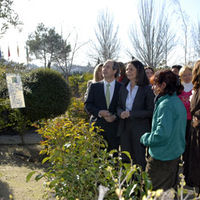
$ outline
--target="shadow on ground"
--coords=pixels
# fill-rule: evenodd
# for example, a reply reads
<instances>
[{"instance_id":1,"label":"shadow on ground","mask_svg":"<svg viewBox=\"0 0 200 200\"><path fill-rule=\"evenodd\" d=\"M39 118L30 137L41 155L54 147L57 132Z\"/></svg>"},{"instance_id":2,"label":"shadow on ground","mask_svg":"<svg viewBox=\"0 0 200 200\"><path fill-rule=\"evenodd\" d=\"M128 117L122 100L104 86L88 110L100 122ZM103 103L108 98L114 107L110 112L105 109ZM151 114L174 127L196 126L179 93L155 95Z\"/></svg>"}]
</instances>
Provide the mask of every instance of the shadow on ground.
<instances>
[{"instance_id":1,"label":"shadow on ground","mask_svg":"<svg viewBox=\"0 0 200 200\"><path fill-rule=\"evenodd\" d=\"M13 192L12 191L9 187L9 186L6 182L2 182L0 179L0 200L9 200L11 195L14 200L13 196Z\"/></svg>"},{"instance_id":2,"label":"shadow on ground","mask_svg":"<svg viewBox=\"0 0 200 200\"><path fill-rule=\"evenodd\" d=\"M45 168L45 166L41 164L41 162L44 157L44 156L39 154L42 148L40 145L0 145L0 165L9 164L13 166L26 166L34 169L35 167L40 168Z\"/></svg>"}]
</instances>

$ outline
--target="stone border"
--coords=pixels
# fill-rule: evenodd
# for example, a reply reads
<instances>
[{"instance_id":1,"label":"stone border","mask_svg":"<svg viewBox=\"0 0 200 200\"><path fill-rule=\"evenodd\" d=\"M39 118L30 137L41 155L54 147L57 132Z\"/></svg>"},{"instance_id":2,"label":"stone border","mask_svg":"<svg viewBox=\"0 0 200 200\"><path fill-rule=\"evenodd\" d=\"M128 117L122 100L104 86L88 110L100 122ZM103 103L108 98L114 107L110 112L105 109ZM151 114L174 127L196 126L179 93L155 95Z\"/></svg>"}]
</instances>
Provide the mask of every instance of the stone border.
<instances>
[{"instance_id":1,"label":"stone border","mask_svg":"<svg viewBox=\"0 0 200 200\"><path fill-rule=\"evenodd\" d=\"M21 136L17 135L11 135L13 136L7 135L1 135L0 138L0 144L22 144L22 141ZM40 135L36 133L27 133L23 135L24 143L25 144L38 144L43 140L41 136L42 135Z\"/></svg>"}]
</instances>

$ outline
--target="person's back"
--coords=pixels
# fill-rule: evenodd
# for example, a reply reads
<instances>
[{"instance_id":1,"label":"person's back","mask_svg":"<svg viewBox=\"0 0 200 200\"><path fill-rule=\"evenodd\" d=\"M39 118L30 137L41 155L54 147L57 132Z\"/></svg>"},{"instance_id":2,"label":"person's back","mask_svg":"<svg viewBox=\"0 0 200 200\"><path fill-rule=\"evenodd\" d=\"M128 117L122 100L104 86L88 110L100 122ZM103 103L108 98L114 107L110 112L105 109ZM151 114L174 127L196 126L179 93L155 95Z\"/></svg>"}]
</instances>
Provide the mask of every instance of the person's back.
<instances>
[{"instance_id":1,"label":"person's back","mask_svg":"<svg viewBox=\"0 0 200 200\"><path fill-rule=\"evenodd\" d=\"M153 78L153 84L152 88L156 96L156 101L152 124L152 128L151 132L148 132L143 135L140 140L141 143L149 147L149 153L150 155L148 159L146 169L151 179L153 186L153 190L162 189L167 190L171 188L176 188L177 181L179 168L180 157L184 151L185 147L185 131L186 127L187 115L186 110L183 104L177 95L179 95L183 87L180 82L177 75L175 75L172 71L168 70L161 70L156 72Z\"/></svg>"},{"instance_id":2,"label":"person's back","mask_svg":"<svg viewBox=\"0 0 200 200\"><path fill-rule=\"evenodd\" d=\"M153 145L149 146L149 151L150 155L156 159L161 160L172 160L178 157L184 152L185 146L185 137L186 121L187 117L186 110L183 104L176 94L175 94L171 96L167 95L160 97L156 103L155 108L154 115L152 123L152 132L156 131L158 125L159 127L161 119L164 124L165 124L162 128L162 132L163 136L166 135L162 139L161 141L159 137L156 144L156 141ZM165 113L165 117L160 113Z\"/></svg>"}]
</instances>

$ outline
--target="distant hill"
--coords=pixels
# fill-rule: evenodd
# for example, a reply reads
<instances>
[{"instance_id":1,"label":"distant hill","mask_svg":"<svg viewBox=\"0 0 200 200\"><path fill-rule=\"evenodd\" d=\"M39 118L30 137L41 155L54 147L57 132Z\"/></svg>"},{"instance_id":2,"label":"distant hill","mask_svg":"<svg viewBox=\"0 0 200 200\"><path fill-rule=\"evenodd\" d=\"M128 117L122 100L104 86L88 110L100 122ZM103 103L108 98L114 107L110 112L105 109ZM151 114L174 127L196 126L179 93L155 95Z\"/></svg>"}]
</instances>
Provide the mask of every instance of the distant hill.
<instances>
[{"instance_id":1,"label":"distant hill","mask_svg":"<svg viewBox=\"0 0 200 200\"><path fill-rule=\"evenodd\" d=\"M12 61L8 61L2 58L1 60L0 58L0 64L5 65L11 65L9 66L13 67L17 65L19 65L24 66L27 70L31 70L37 68L43 67L44 66L39 66L35 64L31 63L28 64L28 67L26 64L22 63L17 63ZM73 65L71 69L71 74L78 73L93 72L94 68L89 66ZM62 70L60 69L55 66L51 66L51 68L62 73Z\"/></svg>"},{"instance_id":2,"label":"distant hill","mask_svg":"<svg viewBox=\"0 0 200 200\"><path fill-rule=\"evenodd\" d=\"M83 66L78 65L74 65L71 70L72 75L74 73L82 73L89 72L93 72L94 68L93 67Z\"/></svg>"},{"instance_id":3,"label":"distant hill","mask_svg":"<svg viewBox=\"0 0 200 200\"><path fill-rule=\"evenodd\" d=\"M93 67L83 66L77 65L73 65L71 69L71 74L78 73L93 72L94 68ZM62 70L54 66L51 67L51 68L58 71L62 73Z\"/></svg>"}]
</instances>

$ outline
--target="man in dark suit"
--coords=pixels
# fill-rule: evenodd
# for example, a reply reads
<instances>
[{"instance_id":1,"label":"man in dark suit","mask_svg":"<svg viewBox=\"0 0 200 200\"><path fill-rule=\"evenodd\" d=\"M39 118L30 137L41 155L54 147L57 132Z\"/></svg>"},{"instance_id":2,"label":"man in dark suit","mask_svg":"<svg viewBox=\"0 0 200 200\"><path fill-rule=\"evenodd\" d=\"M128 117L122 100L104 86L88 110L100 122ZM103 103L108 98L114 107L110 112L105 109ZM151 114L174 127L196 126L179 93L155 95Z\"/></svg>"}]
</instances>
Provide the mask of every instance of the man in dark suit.
<instances>
[{"instance_id":1,"label":"man in dark suit","mask_svg":"<svg viewBox=\"0 0 200 200\"><path fill-rule=\"evenodd\" d=\"M108 144L108 151L112 150L113 149L118 149L119 143L119 137L117 137L118 120L117 115L117 107L119 94L119 90L121 86L121 84L115 80L119 73L119 68L118 63L112 60L107 60L104 64L102 69L102 73L104 78L103 81L91 84L85 103L85 109L90 115L91 113L90 123L95 122L95 126L98 126L105 131L102 131L101 133Z\"/></svg>"}]
</instances>

